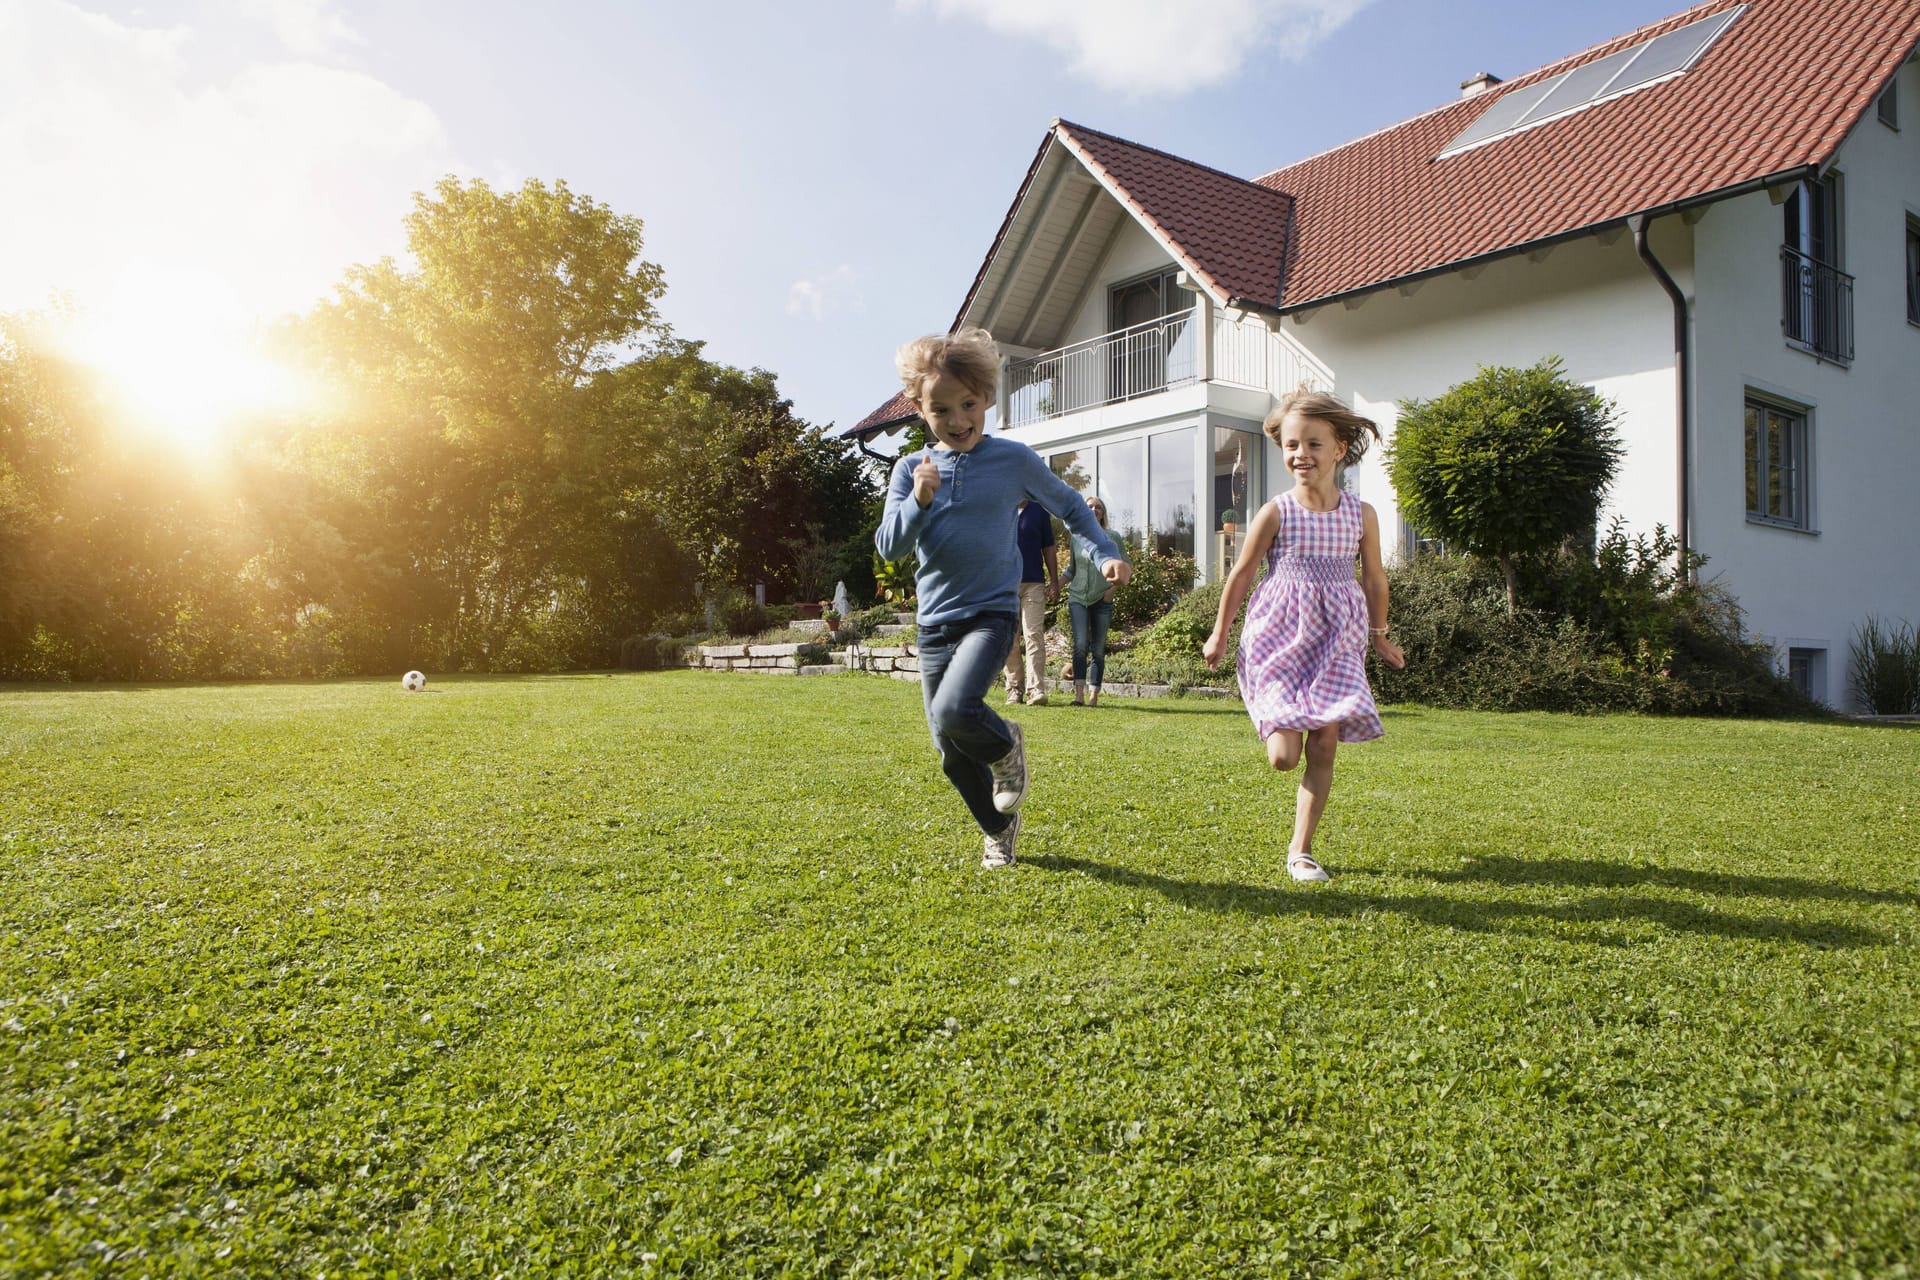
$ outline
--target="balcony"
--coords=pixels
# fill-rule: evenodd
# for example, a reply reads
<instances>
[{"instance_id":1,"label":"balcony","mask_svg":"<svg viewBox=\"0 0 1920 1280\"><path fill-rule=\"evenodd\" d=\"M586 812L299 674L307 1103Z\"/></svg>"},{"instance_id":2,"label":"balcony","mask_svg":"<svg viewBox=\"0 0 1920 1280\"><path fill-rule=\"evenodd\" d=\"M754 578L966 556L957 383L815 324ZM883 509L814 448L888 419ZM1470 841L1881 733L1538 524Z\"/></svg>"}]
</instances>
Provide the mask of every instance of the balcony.
<instances>
[{"instance_id":1,"label":"balcony","mask_svg":"<svg viewBox=\"0 0 1920 1280\"><path fill-rule=\"evenodd\" d=\"M1193 308L1037 355L1007 362L1007 426L1016 428L1168 391L1204 380L1279 394L1304 384L1330 389L1333 375L1301 349L1260 322L1239 320L1209 309ZM1203 352L1197 339L1204 324L1211 330L1210 350ZM1202 357L1211 357L1208 371Z\"/></svg>"},{"instance_id":2,"label":"balcony","mask_svg":"<svg viewBox=\"0 0 1920 1280\"><path fill-rule=\"evenodd\" d=\"M1853 313L1853 276L1785 245L1781 253L1783 294L1782 329L1787 342L1820 358L1843 366L1851 364L1854 354Z\"/></svg>"}]
</instances>

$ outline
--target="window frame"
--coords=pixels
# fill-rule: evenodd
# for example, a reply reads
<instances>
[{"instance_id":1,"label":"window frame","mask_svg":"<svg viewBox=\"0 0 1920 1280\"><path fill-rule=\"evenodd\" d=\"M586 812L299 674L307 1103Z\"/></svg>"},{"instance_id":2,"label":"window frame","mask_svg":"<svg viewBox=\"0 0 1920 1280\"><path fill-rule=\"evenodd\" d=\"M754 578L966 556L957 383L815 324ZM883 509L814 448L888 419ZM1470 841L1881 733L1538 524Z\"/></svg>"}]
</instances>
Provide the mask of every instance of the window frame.
<instances>
[{"instance_id":1,"label":"window frame","mask_svg":"<svg viewBox=\"0 0 1920 1280\"><path fill-rule=\"evenodd\" d=\"M1898 113L1898 80L1894 79L1876 99L1876 115L1881 124L1896 132L1899 132Z\"/></svg>"},{"instance_id":2,"label":"window frame","mask_svg":"<svg viewBox=\"0 0 1920 1280\"><path fill-rule=\"evenodd\" d=\"M1909 211L1905 218L1906 292L1906 314L1909 324L1920 328L1920 217Z\"/></svg>"},{"instance_id":3,"label":"window frame","mask_svg":"<svg viewBox=\"0 0 1920 1280\"><path fill-rule=\"evenodd\" d=\"M1812 461L1813 408L1748 387L1743 398L1743 499L1746 523L1804 533L1814 533L1812 505L1813 490ZM1791 424L1788 448L1791 454L1790 496L1795 516L1783 516L1764 510L1771 461L1766 452L1768 434L1765 418L1768 414L1784 416ZM1758 432L1747 431L1746 418L1750 411L1763 415ZM1761 508L1756 510L1752 496L1759 493Z\"/></svg>"},{"instance_id":4,"label":"window frame","mask_svg":"<svg viewBox=\"0 0 1920 1280\"><path fill-rule=\"evenodd\" d=\"M1790 645L1786 648L1783 674L1803 695L1814 701L1824 703L1828 650L1822 647Z\"/></svg>"},{"instance_id":5,"label":"window frame","mask_svg":"<svg viewBox=\"0 0 1920 1280\"><path fill-rule=\"evenodd\" d=\"M1158 311L1156 315L1131 324L1144 324L1192 309L1196 305L1197 295L1179 285L1177 278L1182 269L1176 265L1157 268L1112 282L1107 286L1108 332L1115 332L1132 326L1124 321L1118 309L1122 295L1150 283L1156 286ZM1185 306L1169 308L1172 294L1183 294L1188 298Z\"/></svg>"}]
</instances>

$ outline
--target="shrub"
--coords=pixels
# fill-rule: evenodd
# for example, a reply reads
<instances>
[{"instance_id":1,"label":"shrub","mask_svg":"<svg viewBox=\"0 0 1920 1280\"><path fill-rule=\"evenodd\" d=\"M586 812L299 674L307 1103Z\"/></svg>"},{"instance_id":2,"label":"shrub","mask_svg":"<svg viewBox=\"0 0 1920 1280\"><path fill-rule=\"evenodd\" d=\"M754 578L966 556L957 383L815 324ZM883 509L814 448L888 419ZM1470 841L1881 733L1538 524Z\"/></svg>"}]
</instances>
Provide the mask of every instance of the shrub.
<instances>
[{"instance_id":1,"label":"shrub","mask_svg":"<svg viewBox=\"0 0 1920 1280\"><path fill-rule=\"evenodd\" d=\"M1877 715L1900 715L1920 713L1920 632L1906 623L1884 623L1869 614L1850 642L1849 689L1860 706Z\"/></svg>"},{"instance_id":2,"label":"shrub","mask_svg":"<svg viewBox=\"0 0 1920 1280\"><path fill-rule=\"evenodd\" d=\"M1129 549L1129 558L1132 562L1132 577L1128 583L1116 589L1114 599L1114 626L1125 627L1137 626L1158 618L1193 588L1198 567L1192 557L1173 551L1162 551L1144 555L1136 554Z\"/></svg>"},{"instance_id":3,"label":"shrub","mask_svg":"<svg viewBox=\"0 0 1920 1280\"><path fill-rule=\"evenodd\" d=\"M1486 561L1454 556L1426 556L1388 566L1394 635L1407 654L1407 668L1397 671L1375 661L1369 668L1374 690L1383 701L1413 701L1454 708L1581 711L1620 710L1705 714L1797 714L1813 709L1772 667L1770 650L1746 638L1737 604L1710 584L1644 595L1627 589L1644 568L1635 556L1596 562L1591 582L1563 564L1565 596L1599 601L1597 618L1569 609L1525 607L1508 612L1503 575ZM1620 635L1663 636L1659 654L1635 641L1624 652ZM1629 627L1607 611L1609 600L1632 600Z\"/></svg>"},{"instance_id":4,"label":"shrub","mask_svg":"<svg viewBox=\"0 0 1920 1280\"><path fill-rule=\"evenodd\" d=\"M854 639L865 640L877 635L880 627L898 625L899 610L888 604L878 604L856 614L842 624L842 631L852 629Z\"/></svg>"},{"instance_id":5,"label":"shrub","mask_svg":"<svg viewBox=\"0 0 1920 1280\"><path fill-rule=\"evenodd\" d=\"M1403 512L1415 527L1452 545L1498 560L1504 575L1508 608L1518 608L1516 557L1540 551L1593 529L1601 496L1617 468L1621 453L1612 404L1587 387L1564 376L1557 356L1525 369L1488 367L1434 399L1402 401L1393 440L1386 452L1387 468Z\"/></svg>"},{"instance_id":6,"label":"shrub","mask_svg":"<svg viewBox=\"0 0 1920 1280\"><path fill-rule=\"evenodd\" d=\"M652 621L652 634L683 636L699 634L706 630L704 610L697 612L677 612L660 615Z\"/></svg>"},{"instance_id":7,"label":"shrub","mask_svg":"<svg viewBox=\"0 0 1920 1280\"><path fill-rule=\"evenodd\" d=\"M766 629L768 625L768 615L764 607L757 605L751 595L738 589L729 588L718 592L712 601L715 630L729 635L750 636Z\"/></svg>"},{"instance_id":8,"label":"shrub","mask_svg":"<svg viewBox=\"0 0 1920 1280\"><path fill-rule=\"evenodd\" d=\"M877 599L898 609L907 608L915 598L917 589L916 581L917 557L911 555L897 561L885 561L875 552L870 558Z\"/></svg>"},{"instance_id":9,"label":"shrub","mask_svg":"<svg viewBox=\"0 0 1920 1280\"><path fill-rule=\"evenodd\" d=\"M1235 684L1235 653L1242 625L1237 618L1230 633L1228 654L1217 669L1207 669L1201 652L1217 615L1223 584L1216 582L1200 586L1179 597L1156 621L1136 635L1129 646L1112 650L1107 657L1106 678L1109 682L1161 684L1178 691L1194 687L1234 688Z\"/></svg>"}]
</instances>

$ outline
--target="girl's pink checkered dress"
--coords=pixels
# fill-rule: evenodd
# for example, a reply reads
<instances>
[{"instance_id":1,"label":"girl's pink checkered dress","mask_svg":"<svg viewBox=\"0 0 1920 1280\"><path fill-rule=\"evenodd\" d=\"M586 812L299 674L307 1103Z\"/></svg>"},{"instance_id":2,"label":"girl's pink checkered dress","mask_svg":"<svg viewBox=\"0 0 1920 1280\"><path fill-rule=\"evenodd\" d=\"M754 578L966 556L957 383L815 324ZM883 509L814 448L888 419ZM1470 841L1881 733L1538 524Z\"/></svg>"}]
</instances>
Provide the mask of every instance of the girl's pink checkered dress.
<instances>
[{"instance_id":1,"label":"girl's pink checkered dress","mask_svg":"<svg viewBox=\"0 0 1920 1280\"><path fill-rule=\"evenodd\" d=\"M1365 674L1368 609L1354 570L1363 528L1361 501L1343 491L1336 510L1316 513L1301 506L1289 492L1274 500L1281 525L1267 556L1266 575L1252 593L1237 659L1238 681L1247 710L1262 741L1277 729L1302 731L1337 722L1341 742L1360 742L1382 737L1384 732Z\"/></svg>"}]
</instances>

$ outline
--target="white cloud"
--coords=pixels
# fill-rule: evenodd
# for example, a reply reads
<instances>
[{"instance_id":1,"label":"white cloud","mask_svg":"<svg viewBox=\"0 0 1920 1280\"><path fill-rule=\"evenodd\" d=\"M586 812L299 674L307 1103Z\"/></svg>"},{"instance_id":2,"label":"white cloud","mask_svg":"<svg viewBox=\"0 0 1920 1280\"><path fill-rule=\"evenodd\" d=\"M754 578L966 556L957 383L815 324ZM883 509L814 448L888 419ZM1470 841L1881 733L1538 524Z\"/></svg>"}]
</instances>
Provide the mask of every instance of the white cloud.
<instances>
[{"instance_id":1,"label":"white cloud","mask_svg":"<svg viewBox=\"0 0 1920 1280\"><path fill-rule=\"evenodd\" d=\"M1043 41L1068 57L1068 71L1105 89L1137 96L1175 95L1232 81L1255 55L1273 54L1297 60L1372 0L1078 0L898 0L905 9L931 8L943 18L965 17L1007 36Z\"/></svg>"},{"instance_id":2,"label":"white cloud","mask_svg":"<svg viewBox=\"0 0 1920 1280\"><path fill-rule=\"evenodd\" d=\"M824 320L831 312L846 307L858 307L862 301L857 286L857 276L850 264L843 263L830 271L794 282L789 288L787 310L789 315L809 317L816 321Z\"/></svg>"},{"instance_id":3,"label":"white cloud","mask_svg":"<svg viewBox=\"0 0 1920 1280\"><path fill-rule=\"evenodd\" d=\"M339 280L346 266L402 250L409 197L457 166L435 111L366 74L309 61L256 62L211 80L194 76L188 51L229 38L234 32L182 26L159 31L128 26L63 0L0 0L0 148L8 197L0 203L0 243L17 247L0 257L0 311L39 306L53 290L72 291L84 308L130 276L163 271L176 278L203 278L257 316L308 306ZM306 36L323 43L349 38L325 4L288 0L268 7L315 23Z\"/></svg>"},{"instance_id":4,"label":"white cloud","mask_svg":"<svg viewBox=\"0 0 1920 1280\"><path fill-rule=\"evenodd\" d=\"M336 10L332 0L236 0L239 11L267 24L290 52L301 58L318 58L348 45L365 44L364 37Z\"/></svg>"}]
</instances>

